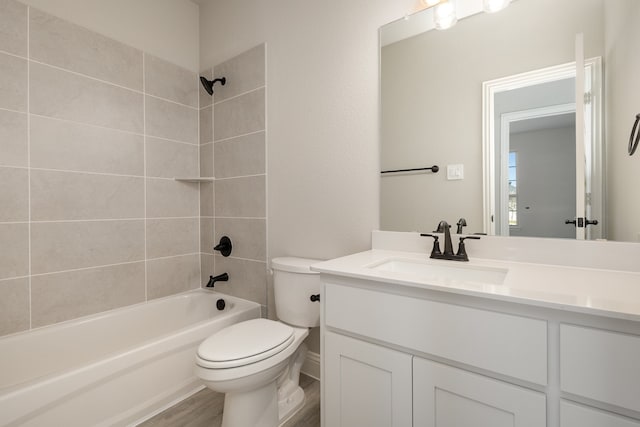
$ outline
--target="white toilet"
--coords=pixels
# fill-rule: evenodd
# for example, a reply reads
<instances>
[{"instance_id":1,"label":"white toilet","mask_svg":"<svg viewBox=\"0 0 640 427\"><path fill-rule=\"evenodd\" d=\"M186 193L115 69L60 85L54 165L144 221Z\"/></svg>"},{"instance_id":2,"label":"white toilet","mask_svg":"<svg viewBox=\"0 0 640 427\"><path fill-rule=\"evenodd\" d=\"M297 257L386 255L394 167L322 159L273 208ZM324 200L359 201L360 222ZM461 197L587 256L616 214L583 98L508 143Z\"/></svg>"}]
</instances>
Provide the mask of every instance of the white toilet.
<instances>
[{"instance_id":1,"label":"white toilet","mask_svg":"<svg viewBox=\"0 0 640 427\"><path fill-rule=\"evenodd\" d=\"M289 258L272 259L276 313L280 321L255 319L234 324L212 335L198 347L195 374L212 390L225 393L222 427L275 427L287 421L304 403L304 393L298 383L300 370L307 351L306 346L301 344L308 334L308 328L319 326L320 305L316 298L310 298L320 293L319 275L308 268L320 260Z\"/></svg>"}]
</instances>

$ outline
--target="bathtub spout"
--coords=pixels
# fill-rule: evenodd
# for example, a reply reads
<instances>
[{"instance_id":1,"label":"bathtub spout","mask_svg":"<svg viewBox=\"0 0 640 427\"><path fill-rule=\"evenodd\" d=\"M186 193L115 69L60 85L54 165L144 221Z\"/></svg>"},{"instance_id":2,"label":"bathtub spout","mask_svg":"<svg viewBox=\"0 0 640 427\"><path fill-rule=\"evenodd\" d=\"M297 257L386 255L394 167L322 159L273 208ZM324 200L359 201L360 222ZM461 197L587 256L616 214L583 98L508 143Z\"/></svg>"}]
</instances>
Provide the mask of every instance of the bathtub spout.
<instances>
[{"instance_id":1,"label":"bathtub spout","mask_svg":"<svg viewBox=\"0 0 640 427\"><path fill-rule=\"evenodd\" d=\"M218 281L227 281L229 280L229 276L226 272L216 276L210 276L209 282L207 283L206 287L210 288L214 287L214 284Z\"/></svg>"}]
</instances>

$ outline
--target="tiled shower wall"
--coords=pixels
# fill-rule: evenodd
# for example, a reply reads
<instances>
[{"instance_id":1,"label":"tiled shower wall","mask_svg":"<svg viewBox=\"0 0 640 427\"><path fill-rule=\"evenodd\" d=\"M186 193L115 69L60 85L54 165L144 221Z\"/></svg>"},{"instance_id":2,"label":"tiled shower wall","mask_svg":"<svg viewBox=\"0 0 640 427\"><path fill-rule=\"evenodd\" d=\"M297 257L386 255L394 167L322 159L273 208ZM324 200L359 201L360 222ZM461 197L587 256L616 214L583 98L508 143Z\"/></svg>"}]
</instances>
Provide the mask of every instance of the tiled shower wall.
<instances>
[{"instance_id":1,"label":"tiled shower wall","mask_svg":"<svg viewBox=\"0 0 640 427\"><path fill-rule=\"evenodd\" d=\"M199 175L198 83L196 74L130 47L11 0L0 0L0 336L200 287L199 184L175 182L172 177Z\"/></svg>"},{"instance_id":2,"label":"tiled shower wall","mask_svg":"<svg viewBox=\"0 0 640 427\"><path fill-rule=\"evenodd\" d=\"M216 183L203 185L202 203L203 215L201 226L203 231L202 264L203 284L207 275L227 272L230 277L229 282L216 282L216 290L260 303L266 315L267 286L266 171L266 58L265 45L259 45L203 73L215 78L226 77L226 86L216 84L213 100L205 94L200 98L214 104L201 109L201 133L201 171L203 177L213 172ZM225 258L218 254L212 255L212 246L225 234L233 241L233 251L230 257Z\"/></svg>"}]
</instances>

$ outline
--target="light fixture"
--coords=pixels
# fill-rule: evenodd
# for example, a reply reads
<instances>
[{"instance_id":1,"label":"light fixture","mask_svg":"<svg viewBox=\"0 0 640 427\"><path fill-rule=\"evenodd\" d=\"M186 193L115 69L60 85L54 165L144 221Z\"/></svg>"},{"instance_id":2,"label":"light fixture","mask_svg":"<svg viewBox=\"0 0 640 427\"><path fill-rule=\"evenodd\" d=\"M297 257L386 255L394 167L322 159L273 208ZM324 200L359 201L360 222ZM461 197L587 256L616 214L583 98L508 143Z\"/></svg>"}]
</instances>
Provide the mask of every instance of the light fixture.
<instances>
[{"instance_id":1,"label":"light fixture","mask_svg":"<svg viewBox=\"0 0 640 427\"><path fill-rule=\"evenodd\" d=\"M422 0L424 4L428 7L431 7L436 5L441 1L439 0Z\"/></svg>"},{"instance_id":2,"label":"light fixture","mask_svg":"<svg viewBox=\"0 0 640 427\"><path fill-rule=\"evenodd\" d=\"M492 13L497 12L505 8L509 5L511 0L483 0L483 7L484 11L488 13Z\"/></svg>"},{"instance_id":3,"label":"light fixture","mask_svg":"<svg viewBox=\"0 0 640 427\"><path fill-rule=\"evenodd\" d=\"M439 30L447 29L453 26L457 22L456 9L455 5L454 0L446 0L438 3L433 10L434 15L434 20L435 28Z\"/></svg>"}]
</instances>

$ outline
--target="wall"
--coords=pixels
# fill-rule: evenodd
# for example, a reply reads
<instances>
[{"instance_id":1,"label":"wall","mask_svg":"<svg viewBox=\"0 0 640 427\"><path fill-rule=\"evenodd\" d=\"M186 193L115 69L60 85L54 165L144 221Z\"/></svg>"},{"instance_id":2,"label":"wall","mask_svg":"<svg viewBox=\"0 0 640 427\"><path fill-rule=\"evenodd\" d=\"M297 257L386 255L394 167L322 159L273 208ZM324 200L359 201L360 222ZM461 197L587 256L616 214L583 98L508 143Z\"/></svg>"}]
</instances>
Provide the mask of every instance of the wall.
<instances>
[{"instance_id":1,"label":"wall","mask_svg":"<svg viewBox=\"0 0 640 427\"><path fill-rule=\"evenodd\" d=\"M317 2L286 0L232 1L210 0L201 3L201 68L211 67L262 43L267 42L267 74L268 86L266 126L268 130L267 166L268 176L267 190L268 244L269 257L292 256L326 259L369 249L371 230L378 228L379 172L378 116L378 27L413 10L418 2L413 0L395 2L358 0ZM269 316L273 317L273 293L269 292ZM320 351L316 337L310 346L313 351Z\"/></svg>"},{"instance_id":2,"label":"wall","mask_svg":"<svg viewBox=\"0 0 640 427\"><path fill-rule=\"evenodd\" d=\"M517 236L571 238L575 238L575 227L563 223L567 219L573 219L575 215L576 198L575 187L575 125L567 127L540 130L511 134L509 143L510 151L517 152L518 227L510 229L510 235Z\"/></svg>"},{"instance_id":3,"label":"wall","mask_svg":"<svg viewBox=\"0 0 640 427\"><path fill-rule=\"evenodd\" d=\"M132 46L195 72L199 71L199 34L198 21L199 9L197 5L189 0L31 0L20 0L21 2L82 26L128 45Z\"/></svg>"},{"instance_id":4,"label":"wall","mask_svg":"<svg viewBox=\"0 0 640 427\"><path fill-rule=\"evenodd\" d=\"M525 0L514 2L505 10L495 14L479 14L466 19L447 31L433 31L384 47L382 54L381 96L383 101L382 120L382 169L396 169L437 165L444 169L447 164L464 164L465 179L460 181L446 181L446 173L385 177L382 182L382 230L431 230L442 218L454 223L461 215L467 219L470 231L482 231L483 216L482 137L482 82L523 72L574 61L575 33L589 31L585 40L586 57L602 55L602 33L592 30L600 28L603 0L578 0L557 2L553 0ZM405 227L393 223L398 217ZM544 31L540 31L540 23L544 23Z\"/></svg>"},{"instance_id":5,"label":"wall","mask_svg":"<svg viewBox=\"0 0 640 427\"><path fill-rule=\"evenodd\" d=\"M632 125L636 114L640 113L640 103L637 96L629 96L640 92L640 58L637 43L640 38L640 28L637 24L640 20L640 3L634 0L612 2L605 10L606 51L605 62L605 92L607 96L607 104L605 108L606 119L607 169L607 237L612 240L629 241L640 241L640 226L637 221L640 216L640 199L637 195L637 184L640 180L640 151L630 158L626 152Z\"/></svg>"},{"instance_id":6,"label":"wall","mask_svg":"<svg viewBox=\"0 0 640 427\"><path fill-rule=\"evenodd\" d=\"M260 303L265 315L267 302L266 199L266 138L265 101L267 89L265 71L265 44L260 44L204 72L212 78L226 77L226 85L215 84L213 98L205 96L209 106L201 110L201 126L206 126L206 131L201 131L201 175L216 177L215 184L203 186L202 201L213 200L213 204L203 203L202 219L203 283L208 274L229 273L229 281L216 283L216 290ZM232 239L233 249L230 257L223 257L220 253L212 254L214 245L225 235Z\"/></svg>"},{"instance_id":7,"label":"wall","mask_svg":"<svg viewBox=\"0 0 640 427\"><path fill-rule=\"evenodd\" d=\"M200 286L199 230L198 221L199 198L197 185L174 182L173 176L198 175L198 84L195 73L103 36L11 0L0 1L0 201L0 334L13 333L179 292Z\"/></svg>"}]
</instances>

